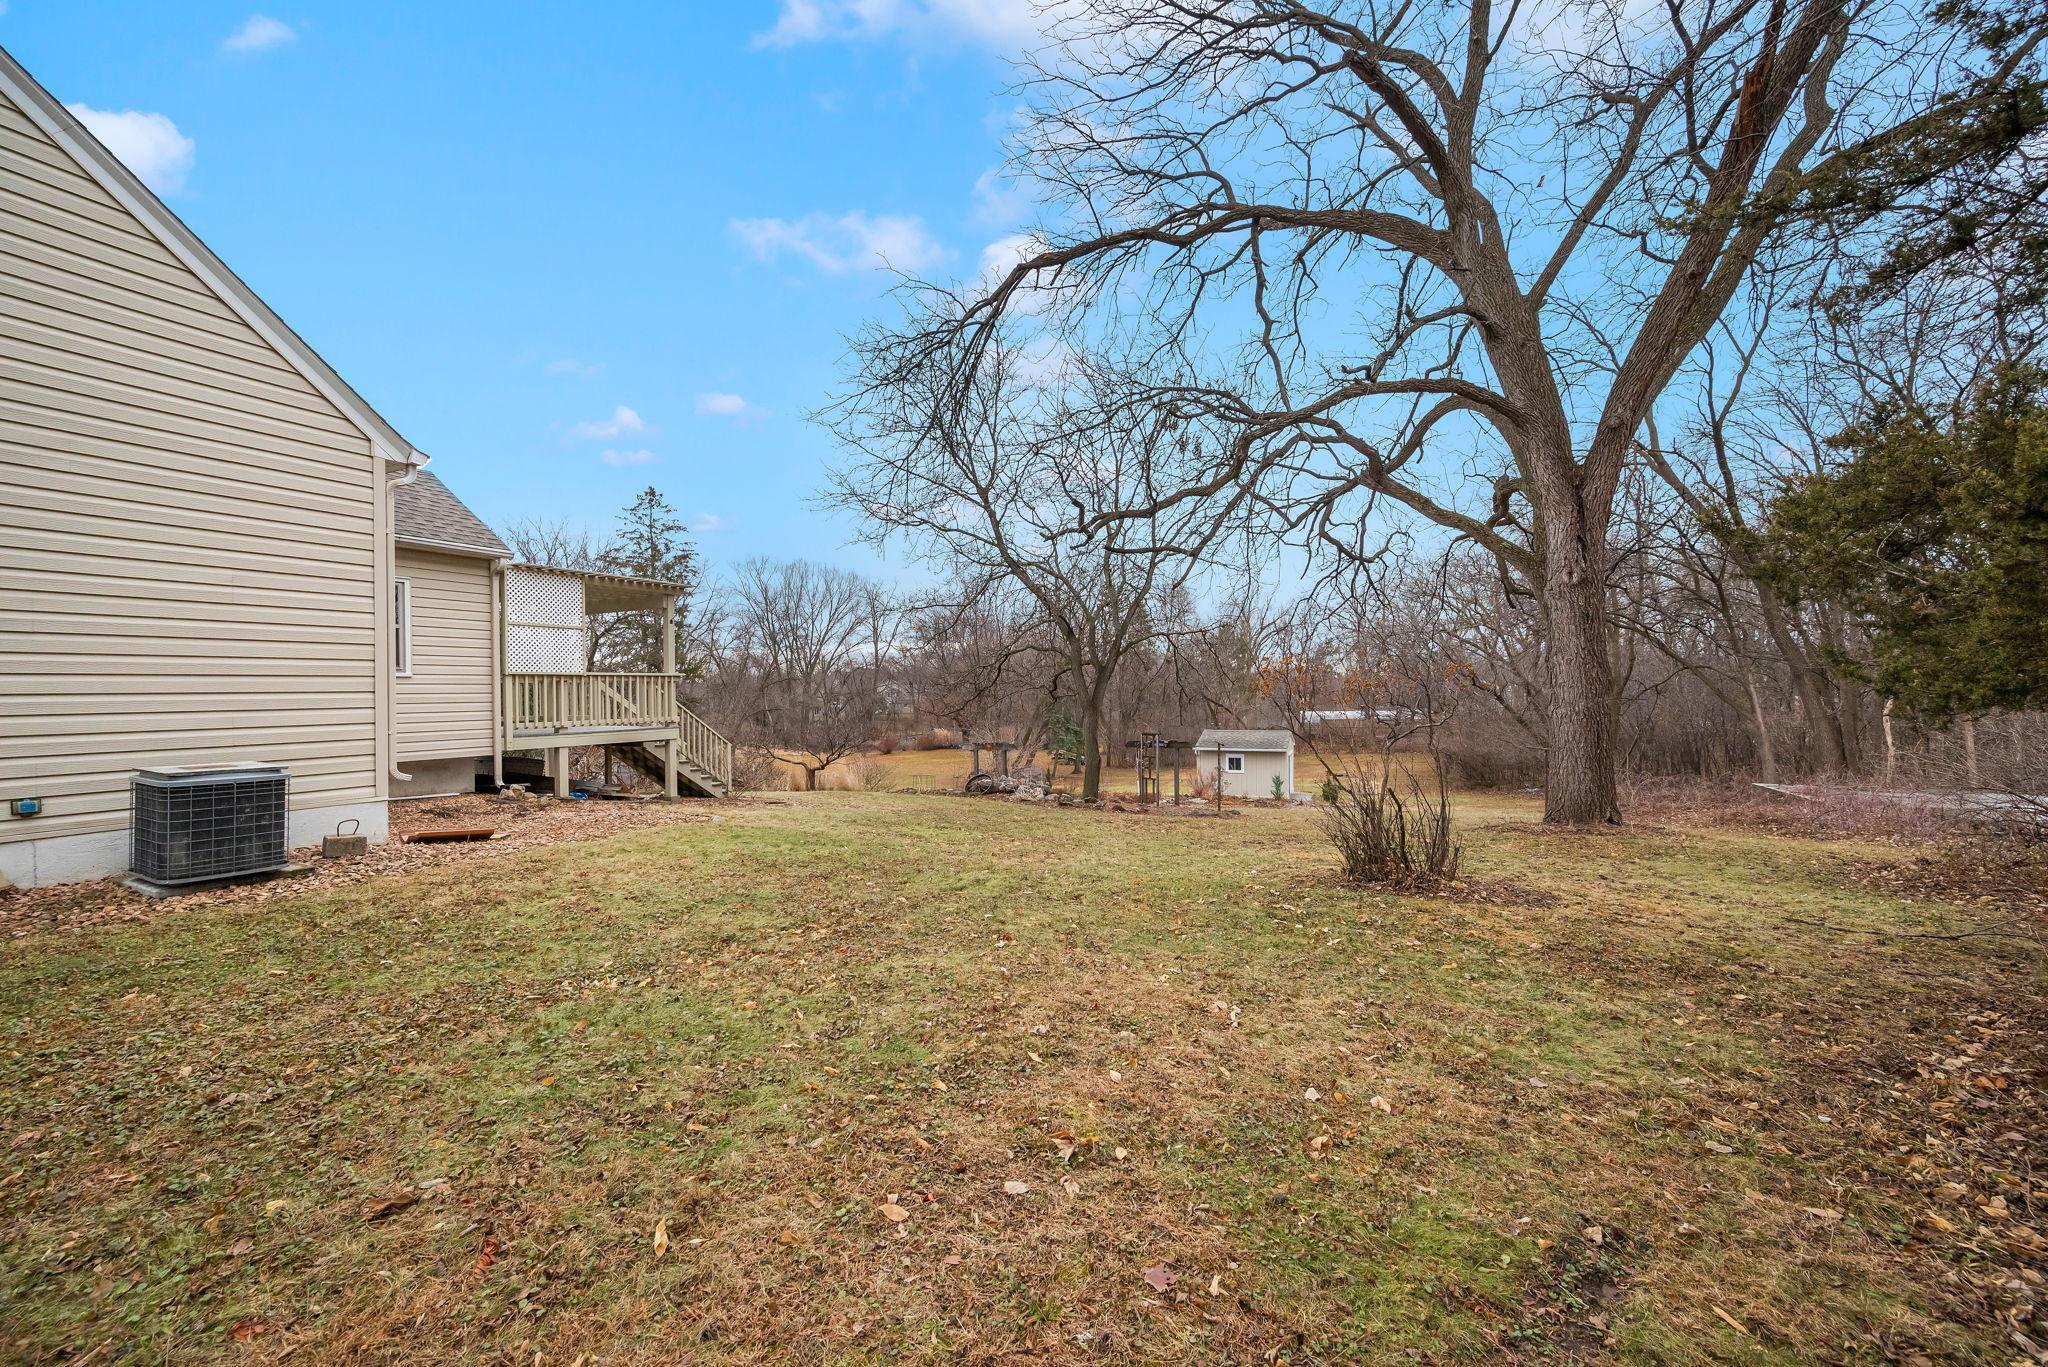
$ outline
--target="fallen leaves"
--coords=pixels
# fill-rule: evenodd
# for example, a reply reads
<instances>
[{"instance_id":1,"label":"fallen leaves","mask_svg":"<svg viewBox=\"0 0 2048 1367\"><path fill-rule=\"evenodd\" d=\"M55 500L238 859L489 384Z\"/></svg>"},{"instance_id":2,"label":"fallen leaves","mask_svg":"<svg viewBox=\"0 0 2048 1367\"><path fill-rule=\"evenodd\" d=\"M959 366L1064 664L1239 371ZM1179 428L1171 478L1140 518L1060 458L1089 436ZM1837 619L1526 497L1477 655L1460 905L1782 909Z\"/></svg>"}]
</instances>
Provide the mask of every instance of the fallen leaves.
<instances>
[{"instance_id":1,"label":"fallen leaves","mask_svg":"<svg viewBox=\"0 0 2048 1367\"><path fill-rule=\"evenodd\" d=\"M1064 1164L1070 1164L1076 1159L1094 1151L1100 1140L1099 1136L1092 1134L1080 1135L1069 1129L1062 1129L1048 1136L1056 1151L1059 1160Z\"/></svg>"},{"instance_id":2,"label":"fallen leaves","mask_svg":"<svg viewBox=\"0 0 2048 1367\"><path fill-rule=\"evenodd\" d=\"M150 922L173 910L182 912L208 906L278 901L438 865L484 859L562 843L588 841L655 826L709 823L712 815L694 805L653 802L560 802L478 795L437 801L430 811L393 803L391 843L373 846L365 856L342 860L320 858L317 844L293 849L294 860L311 864L310 872L293 877L206 890L162 901L145 898L114 879L11 891L0 903L0 931L14 936L112 923ZM499 828L497 839L474 842L402 842L410 821L482 820ZM136 994L128 1010L156 1009L154 994Z\"/></svg>"},{"instance_id":3,"label":"fallen leaves","mask_svg":"<svg viewBox=\"0 0 2048 1367\"><path fill-rule=\"evenodd\" d=\"M1002 1188L1005 1194L1011 1196L1022 1196L1028 1194L1031 1190L1029 1184L1020 1180L1011 1179L1004 1182Z\"/></svg>"},{"instance_id":4,"label":"fallen leaves","mask_svg":"<svg viewBox=\"0 0 2048 1367\"><path fill-rule=\"evenodd\" d=\"M365 1207L364 1216L365 1222L380 1222L417 1204L420 1198L416 1192L402 1192L373 1200Z\"/></svg>"},{"instance_id":5,"label":"fallen leaves","mask_svg":"<svg viewBox=\"0 0 2048 1367\"><path fill-rule=\"evenodd\" d=\"M1164 1293L1174 1287L1180 1278L1162 1263L1150 1266L1144 1269L1141 1275L1146 1284L1155 1291Z\"/></svg>"},{"instance_id":6,"label":"fallen leaves","mask_svg":"<svg viewBox=\"0 0 2048 1367\"><path fill-rule=\"evenodd\" d=\"M894 1224L901 1224L909 1219L909 1211L892 1200L879 1205L878 1210L884 1219Z\"/></svg>"},{"instance_id":7,"label":"fallen leaves","mask_svg":"<svg viewBox=\"0 0 2048 1367\"><path fill-rule=\"evenodd\" d=\"M658 1259L666 1255L670 1248L671 1244L668 1228L665 1219L658 1219L655 1226L652 1243L653 1256Z\"/></svg>"}]
</instances>

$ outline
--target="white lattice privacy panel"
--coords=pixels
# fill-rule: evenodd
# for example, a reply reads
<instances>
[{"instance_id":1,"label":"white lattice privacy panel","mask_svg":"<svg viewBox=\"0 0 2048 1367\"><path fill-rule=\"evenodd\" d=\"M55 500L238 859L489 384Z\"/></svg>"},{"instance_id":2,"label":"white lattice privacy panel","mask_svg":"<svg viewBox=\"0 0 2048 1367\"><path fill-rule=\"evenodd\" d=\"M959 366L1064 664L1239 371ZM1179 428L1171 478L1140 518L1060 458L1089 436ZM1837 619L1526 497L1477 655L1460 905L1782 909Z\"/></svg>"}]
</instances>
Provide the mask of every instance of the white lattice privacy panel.
<instances>
[{"instance_id":1,"label":"white lattice privacy panel","mask_svg":"<svg viewBox=\"0 0 2048 1367\"><path fill-rule=\"evenodd\" d=\"M586 650L583 581L577 576L515 566L506 570L507 667L510 672L579 673L586 671Z\"/></svg>"}]
</instances>

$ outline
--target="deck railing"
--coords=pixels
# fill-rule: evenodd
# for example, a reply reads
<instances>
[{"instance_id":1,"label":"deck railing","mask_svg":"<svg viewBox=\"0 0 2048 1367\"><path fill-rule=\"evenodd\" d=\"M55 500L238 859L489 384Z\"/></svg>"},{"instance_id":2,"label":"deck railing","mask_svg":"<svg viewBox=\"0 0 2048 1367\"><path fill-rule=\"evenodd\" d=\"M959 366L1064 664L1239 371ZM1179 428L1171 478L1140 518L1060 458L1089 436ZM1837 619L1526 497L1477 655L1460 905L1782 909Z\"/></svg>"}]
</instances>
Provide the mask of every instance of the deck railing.
<instances>
[{"instance_id":1,"label":"deck railing","mask_svg":"<svg viewBox=\"0 0 2048 1367\"><path fill-rule=\"evenodd\" d=\"M514 740L553 733L608 729L631 730L675 727L681 756L715 777L728 790L732 783L733 747L726 738L682 704L677 694L678 675L662 673L510 673L506 675L506 715Z\"/></svg>"},{"instance_id":2,"label":"deck railing","mask_svg":"<svg viewBox=\"0 0 2048 1367\"><path fill-rule=\"evenodd\" d=\"M660 673L515 673L507 675L507 717L514 733L613 727L658 727L677 723L685 711L676 696L676 675Z\"/></svg>"}]
</instances>

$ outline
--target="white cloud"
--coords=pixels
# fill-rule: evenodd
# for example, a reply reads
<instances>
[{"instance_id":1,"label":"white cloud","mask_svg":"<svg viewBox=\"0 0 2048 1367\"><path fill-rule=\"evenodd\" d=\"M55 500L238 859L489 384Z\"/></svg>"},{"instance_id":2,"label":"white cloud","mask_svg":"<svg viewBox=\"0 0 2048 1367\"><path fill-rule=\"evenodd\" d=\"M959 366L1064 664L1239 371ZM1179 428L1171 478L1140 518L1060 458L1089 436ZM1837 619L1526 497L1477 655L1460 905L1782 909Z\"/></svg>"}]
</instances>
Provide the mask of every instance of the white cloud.
<instances>
[{"instance_id":1,"label":"white cloud","mask_svg":"<svg viewBox=\"0 0 2048 1367\"><path fill-rule=\"evenodd\" d=\"M175 193L182 190L195 158L195 142L181 133L171 119L160 113L130 110L117 112L96 109L81 103L71 103L66 106L104 146L150 188L159 193Z\"/></svg>"},{"instance_id":2,"label":"white cloud","mask_svg":"<svg viewBox=\"0 0 2048 1367\"><path fill-rule=\"evenodd\" d=\"M544 373L550 376L592 377L600 373L601 367L595 364L587 364L572 358L565 357L548 362L544 367Z\"/></svg>"},{"instance_id":3,"label":"white cloud","mask_svg":"<svg viewBox=\"0 0 2048 1367\"><path fill-rule=\"evenodd\" d=\"M623 435L644 433L647 429L645 422L635 410L619 404L608 418L578 423L569 430L571 440L601 440L614 439Z\"/></svg>"},{"instance_id":4,"label":"white cloud","mask_svg":"<svg viewBox=\"0 0 2048 1367\"><path fill-rule=\"evenodd\" d=\"M240 28L223 40L222 48L231 53L247 53L261 51L292 42L298 35L295 27L263 14L257 13L251 15Z\"/></svg>"},{"instance_id":5,"label":"white cloud","mask_svg":"<svg viewBox=\"0 0 2048 1367\"><path fill-rule=\"evenodd\" d=\"M985 286L993 286L1024 260L1044 250L1047 244L1038 235L1031 233L1013 233L997 239L984 246L980 255L981 280Z\"/></svg>"},{"instance_id":6,"label":"white cloud","mask_svg":"<svg viewBox=\"0 0 2048 1367\"><path fill-rule=\"evenodd\" d=\"M601 453L600 459L608 465L618 467L643 465L656 459L653 452L643 448L626 450L607 449Z\"/></svg>"},{"instance_id":7,"label":"white cloud","mask_svg":"<svg viewBox=\"0 0 2048 1367\"><path fill-rule=\"evenodd\" d=\"M925 228L921 217L902 215L876 215L855 211L837 217L815 212L795 221L772 217L730 220L729 228L759 260L768 261L788 253L801 257L826 274L843 274L857 269L882 268L913 274L945 260L949 253Z\"/></svg>"},{"instance_id":8,"label":"white cloud","mask_svg":"<svg viewBox=\"0 0 2048 1367\"><path fill-rule=\"evenodd\" d=\"M867 40L900 35L925 39L965 39L1007 51L1028 45L1048 31L1049 23L1044 0L782 0L775 25L752 39L756 48L784 48L812 42L843 40Z\"/></svg>"},{"instance_id":9,"label":"white cloud","mask_svg":"<svg viewBox=\"0 0 2048 1367\"><path fill-rule=\"evenodd\" d=\"M1030 218L1038 207L1030 194L1018 186L1003 167L991 167L981 173L974 184L972 217L979 226L995 229L1011 229Z\"/></svg>"},{"instance_id":10,"label":"white cloud","mask_svg":"<svg viewBox=\"0 0 2048 1367\"><path fill-rule=\"evenodd\" d=\"M733 524L726 518L716 514L702 513L691 518L688 524L688 530L697 533L716 533L727 529Z\"/></svg>"},{"instance_id":11,"label":"white cloud","mask_svg":"<svg viewBox=\"0 0 2048 1367\"><path fill-rule=\"evenodd\" d=\"M749 402L741 395L721 392L707 392L698 395L695 404L695 411L701 415L728 417L741 420L764 416L764 411Z\"/></svg>"}]
</instances>

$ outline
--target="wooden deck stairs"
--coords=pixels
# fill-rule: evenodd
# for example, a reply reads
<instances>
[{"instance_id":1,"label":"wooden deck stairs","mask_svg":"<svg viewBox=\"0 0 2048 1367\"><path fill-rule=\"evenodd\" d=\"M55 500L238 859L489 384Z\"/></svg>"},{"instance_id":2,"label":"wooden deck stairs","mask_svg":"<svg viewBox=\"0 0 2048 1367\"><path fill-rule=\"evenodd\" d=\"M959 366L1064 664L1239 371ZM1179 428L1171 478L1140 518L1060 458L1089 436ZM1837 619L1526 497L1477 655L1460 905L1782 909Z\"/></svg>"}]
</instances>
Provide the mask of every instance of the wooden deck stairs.
<instances>
[{"instance_id":1,"label":"wooden deck stairs","mask_svg":"<svg viewBox=\"0 0 2048 1367\"><path fill-rule=\"evenodd\" d=\"M677 758L677 786L685 795L720 798L730 795L731 789L729 781L692 756L686 747L679 746ZM606 753L616 758L642 777L659 787L664 781L664 755L661 745L644 742L605 746Z\"/></svg>"}]
</instances>

